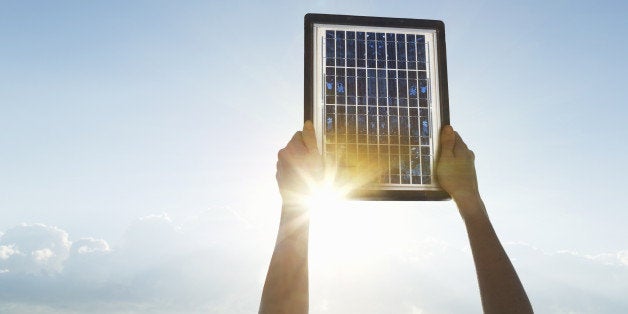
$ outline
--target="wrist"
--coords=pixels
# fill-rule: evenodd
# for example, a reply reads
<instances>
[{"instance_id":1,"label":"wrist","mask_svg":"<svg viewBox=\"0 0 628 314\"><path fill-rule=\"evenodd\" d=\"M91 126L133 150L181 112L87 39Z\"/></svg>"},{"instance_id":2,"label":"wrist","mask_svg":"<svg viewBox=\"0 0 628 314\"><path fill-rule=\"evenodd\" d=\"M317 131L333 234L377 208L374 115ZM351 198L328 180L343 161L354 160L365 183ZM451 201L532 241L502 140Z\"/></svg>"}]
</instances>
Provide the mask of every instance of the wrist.
<instances>
[{"instance_id":1,"label":"wrist","mask_svg":"<svg viewBox=\"0 0 628 314\"><path fill-rule=\"evenodd\" d=\"M284 204L282 206L279 228L279 235L278 239L293 238L301 238L305 236L306 238L309 230L309 213L303 204L294 203Z\"/></svg>"},{"instance_id":2,"label":"wrist","mask_svg":"<svg viewBox=\"0 0 628 314\"><path fill-rule=\"evenodd\" d=\"M469 206L476 205L482 203L481 197L478 190L459 190L452 193L451 192L451 196L458 206L464 205Z\"/></svg>"},{"instance_id":3,"label":"wrist","mask_svg":"<svg viewBox=\"0 0 628 314\"><path fill-rule=\"evenodd\" d=\"M290 222L294 220L298 220L309 219L309 213L307 208L305 204L297 202L287 202L285 201L282 203L281 218L280 222L283 224L284 223Z\"/></svg>"},{"instance_id":4,"label":"wrist","mask_svg":"<svg viewBox=\"0 0 628 314\"><path fill-rule=\"evenodd\" d=\"M465 223L475 221L486 220L488 219L488 215L486 211L485 206L479 194L480 193L462 193L454 196L454 200Z\"/></svg>"},{"instance_id":5,"label":"wrist","mask_svg":"<svg viewBox=\"0 0 628 314\"><path fill-rule=\"evenodd\" d=\"M307 220L296 219L291 221L282 221L279 227L276 242L276 246L288 247L293 246L307 245L308 240L309 236L309 221Z\"/></svg>"}]
</instances>

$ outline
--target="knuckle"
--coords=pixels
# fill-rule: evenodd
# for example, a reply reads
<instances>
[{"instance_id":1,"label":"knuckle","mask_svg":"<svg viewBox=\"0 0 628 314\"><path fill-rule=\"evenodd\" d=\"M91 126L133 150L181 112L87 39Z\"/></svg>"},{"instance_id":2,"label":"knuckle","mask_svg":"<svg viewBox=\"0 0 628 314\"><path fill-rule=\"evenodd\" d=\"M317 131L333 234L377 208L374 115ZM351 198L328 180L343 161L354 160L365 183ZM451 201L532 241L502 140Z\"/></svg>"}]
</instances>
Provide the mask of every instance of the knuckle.
<instances>
[{"instance_id":1,"label":"knuckle","mask_svg":"<svg viewBox=\"0 0 628 314\"><path fill-rule=\"evenodd\" d=\"M285 158L287 153L287 149L286 148L282 148L284 149L279 150L278 155L277 155L279 160L283 159Z\"/></svg>"}]
</instances>

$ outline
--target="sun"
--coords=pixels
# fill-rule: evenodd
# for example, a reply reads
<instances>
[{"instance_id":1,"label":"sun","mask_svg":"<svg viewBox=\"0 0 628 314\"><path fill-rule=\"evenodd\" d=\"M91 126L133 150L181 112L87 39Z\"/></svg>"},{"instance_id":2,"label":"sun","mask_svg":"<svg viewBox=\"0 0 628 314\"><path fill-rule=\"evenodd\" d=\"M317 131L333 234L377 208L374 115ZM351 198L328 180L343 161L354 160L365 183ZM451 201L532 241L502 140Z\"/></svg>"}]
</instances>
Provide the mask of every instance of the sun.
<instances>
[{"instance_id":1,"label":"sun","mask_svg":"<svg viewBox=\"0 0 628 314\"><path fill-rule=\"evenodd\" d=\"M389 210L392 204L388 202L374 201L358 201L350 198L351 192L371 182L377 174L376 167L370 167L376 170L372 172L348 175L344 170L336 167L326 167L326 172L321 180L308 180L310 193L302 196L302 202L308 209L310 237L309 235L310 266L316 269L334 269L359 265L366 267L378 253L373 251L374 248L388 248L390 243L406 237L398 224L406 219L398 215L402 212L395 210Z\"/></svg>"},{"instance_id":2,"label":"sun","mask_svg":"<svg viewBox=\"0 0 628 314\"><path fill-rule=\"evenodd\" d=\"M343 191L334 185L333 182L323 182L311 188L310 194L304 197L304 203L310 211L320 211L331 206L338 206L340 202L344 201L346 197L346 193L343 193Z\"/></svg>"},{"instance_id":3,"label":"sun","mask_svg":"<svg viewBox=\"0 0 628 314\"><path fill-rule=\"evenodd\" d=\"M390 211L384 210L382 202L358 201L347 199L346 190L330 184L324 184L315 189L307 199L306 203L309 208L310 224L310 235L309 240L310 254L310 262L313 267L323 268L340 267L357 264L366 266L375 254L373 247L385 247L388 241L401 236L398 226L394 223L404 219L400 217L392 217Z\"/></svg>"}]
</instances>

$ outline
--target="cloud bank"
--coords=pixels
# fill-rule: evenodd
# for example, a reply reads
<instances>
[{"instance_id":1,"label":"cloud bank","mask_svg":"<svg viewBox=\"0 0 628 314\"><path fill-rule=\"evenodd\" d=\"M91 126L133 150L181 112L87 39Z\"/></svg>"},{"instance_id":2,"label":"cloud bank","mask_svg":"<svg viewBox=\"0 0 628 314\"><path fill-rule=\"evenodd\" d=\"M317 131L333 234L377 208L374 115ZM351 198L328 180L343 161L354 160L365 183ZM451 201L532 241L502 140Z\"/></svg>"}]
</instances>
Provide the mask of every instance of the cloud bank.
<instances>
[{"instance_id":1,"label":"cloud bank","mask_svg":"<svg viewBox=\"0 0 628 314\"><path fill-rule=\"evenodd\" d=\"M259 232L242 221L241 217L231 217L228 211L206 212L181 222L175 222L166 214L150 215L131 222L124 236L114 245L103 239L87 238L73 239L65 230L43 224L22 224L6 230L0 237L0 312L5 313L205 313L249 313L257 311L263 276L271 253L272 243L259 237ZM311 313L481 313L481 307L469 246L449 243L439 239L428 238L401 245L387 245L364 247L368 252L340 251L333 258L317 259L311 263ZM572 251L545 252L527 243L504 243L538 313L615 313L628 311L628 250L596 254L585 254Z\"/></svg>"},{"instance_id":2,"label":"cloud bank","mask_svg":"<svg viewBox=\"0 0 628 314\"><path fill-rule=\"evenodd\" d=\"M72 240L66 232L59 228L42 224L23 224L7 230L0 238L0 313L7 313L147 313L245 313L258 306L258 270L255 260L243 258L231 250L225 250L214 244L198 245L203 241L196 237L207 234L207 230L195 230L200 226L189 223L185 231L165 214L142 217L132 222L119 243L111 245L104 239L84 238Z\"/></svg>"}]
</instances>

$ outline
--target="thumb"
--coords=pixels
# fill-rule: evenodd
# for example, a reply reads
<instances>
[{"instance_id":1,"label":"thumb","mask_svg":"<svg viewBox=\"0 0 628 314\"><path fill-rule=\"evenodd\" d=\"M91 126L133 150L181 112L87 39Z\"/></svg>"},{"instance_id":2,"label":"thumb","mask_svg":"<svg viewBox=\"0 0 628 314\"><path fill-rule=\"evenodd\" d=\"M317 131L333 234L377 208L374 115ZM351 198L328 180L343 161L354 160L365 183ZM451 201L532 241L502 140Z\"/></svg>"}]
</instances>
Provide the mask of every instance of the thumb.
<instances>
[{"instance_id":1,"label":"thumb","mask_svg":"<svg viewBox=\"0 0 628 314\"><path fill-rule=\"evenodd\" d=\"M454 147L456 138L455 133L453 129L450 125L445 125L442 127L440 143L441 147L441 155L445 157L454 157Z\"/></svg>"},{"instance_id":2,"label":"thumb","mask_svg":"<svg viewBox=\"0 0 628 314\"><path fill-rule=\"evenodd\" d=\"M304 124L302 135L303 135L303 140L310 153L318 152L317 143L314 127L311 121L307 120Z\"/></svg>"}]
</instances>

